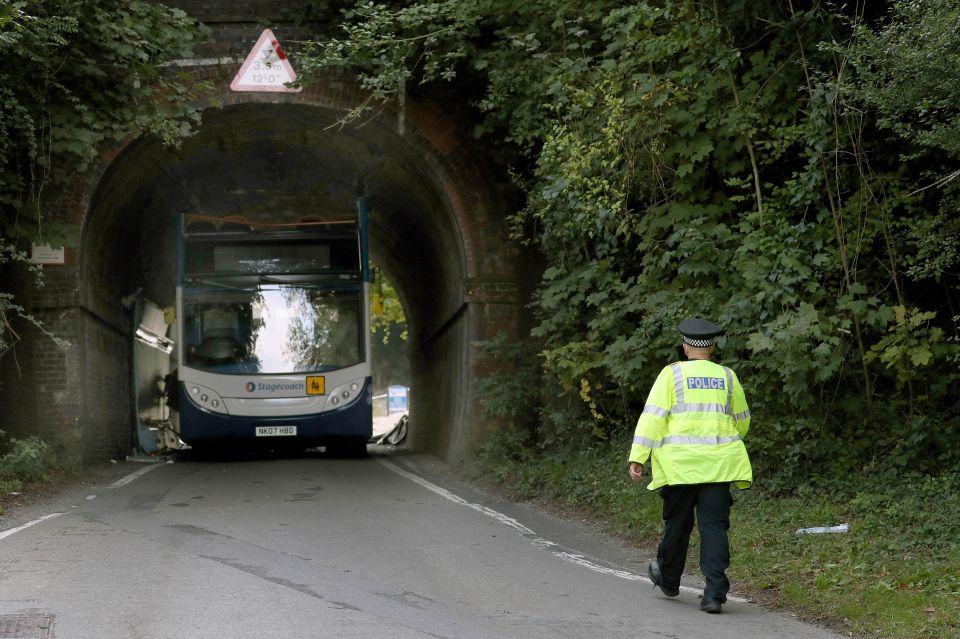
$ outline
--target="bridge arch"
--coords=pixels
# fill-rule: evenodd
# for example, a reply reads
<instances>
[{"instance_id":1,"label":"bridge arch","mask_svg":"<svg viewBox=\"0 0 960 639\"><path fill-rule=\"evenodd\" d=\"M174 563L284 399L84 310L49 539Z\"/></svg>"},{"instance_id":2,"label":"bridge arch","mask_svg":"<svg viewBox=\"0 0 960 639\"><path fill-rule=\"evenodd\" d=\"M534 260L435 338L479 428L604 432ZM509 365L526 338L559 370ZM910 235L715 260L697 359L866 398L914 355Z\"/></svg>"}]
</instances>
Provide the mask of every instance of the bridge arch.
<instances>
[{"instance_id":1,"label":"bridge arch","mask_svg":"<svg viewBox=\"0 0 960 639\"><path fill-rule=\"evenodd\" d=\"M488 370L478 345L502 330L514 334L520 314L518 256L507 238L505 216L515 203L508 183L435 103L407 100L404 110L372 112L366 119L343 126L337 120L363 98L359 92L333 80L298 94L231 93L224 88L219 107L205 108L199 132L174 150L147 136L135 136L105 154L94 168L73 180L60 202L58 217L82 225L80 244L53 278L66 284L55 292L31 292L30 305L41 319L57 313L74 345L63 356L63 399L50 406L38 397L35 413L50 437L73 443L85 462L115 456L130 448L133 429L129 390L131 318L123 302L138 292L162 305L173 303L174 222L178 213L238 214L263 206L297 217L322 209L351 207L359 194L369 195L371 206L371 253L398 289L410 327L412 445L452 460L463 458L486 430L474 381ZM47 389L58 382L37 368L34 375ZM35 346L37 362L54 346Z\"/></svg>"}]
</instances>

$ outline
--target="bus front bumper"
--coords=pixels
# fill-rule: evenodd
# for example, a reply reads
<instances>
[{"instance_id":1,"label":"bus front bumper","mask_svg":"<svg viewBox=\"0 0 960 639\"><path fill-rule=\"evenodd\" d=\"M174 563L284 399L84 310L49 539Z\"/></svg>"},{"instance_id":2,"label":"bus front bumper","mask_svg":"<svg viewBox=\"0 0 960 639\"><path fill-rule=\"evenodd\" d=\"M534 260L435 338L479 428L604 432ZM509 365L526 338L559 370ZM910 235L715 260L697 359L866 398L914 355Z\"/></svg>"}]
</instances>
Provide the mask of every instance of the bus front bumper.
<instances>
[{"instance_id":1,"label":"bus front bumper","mask_svg":"<svg viewBox=\"0 0 960 639\"><path fill-rule=\"evenodd\" d=\"M201 408L192 402L183 383L179 384L180 426L180 436L183 441L192 445L221 441L235 443L245 442L252 443L262 442L266 445L287 443L304 446L325 444L350 439L369 439L372 435L372 382L368 378L356 400L347 406L314 414L274 416L250 416L215 413ZM289 435L291 429L282 427L295 427L295 435Z\"/></svg>"}]
</instances>

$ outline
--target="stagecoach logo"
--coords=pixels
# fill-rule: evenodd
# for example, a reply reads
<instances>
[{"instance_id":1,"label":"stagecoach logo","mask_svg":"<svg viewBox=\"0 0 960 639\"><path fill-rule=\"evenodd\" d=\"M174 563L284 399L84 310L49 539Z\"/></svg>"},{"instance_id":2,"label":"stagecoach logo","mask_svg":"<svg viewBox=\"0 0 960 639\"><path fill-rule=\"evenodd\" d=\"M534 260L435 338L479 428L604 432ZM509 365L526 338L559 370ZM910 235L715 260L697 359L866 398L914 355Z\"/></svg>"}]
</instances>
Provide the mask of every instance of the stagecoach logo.
<instances>
[{"instance_id":1,"label":"stagecoach logo","mask_svg":"<svg viewBox=\"0 0 960 639\"><path fill-rule=\"evenodd\" d=\"M285 383L261 383L247 382L245 385L245 390L251 393L255 391L266 392L270 393L288 391L302 391L306 388L303 382Z\"/></svg>"}]
</instances>

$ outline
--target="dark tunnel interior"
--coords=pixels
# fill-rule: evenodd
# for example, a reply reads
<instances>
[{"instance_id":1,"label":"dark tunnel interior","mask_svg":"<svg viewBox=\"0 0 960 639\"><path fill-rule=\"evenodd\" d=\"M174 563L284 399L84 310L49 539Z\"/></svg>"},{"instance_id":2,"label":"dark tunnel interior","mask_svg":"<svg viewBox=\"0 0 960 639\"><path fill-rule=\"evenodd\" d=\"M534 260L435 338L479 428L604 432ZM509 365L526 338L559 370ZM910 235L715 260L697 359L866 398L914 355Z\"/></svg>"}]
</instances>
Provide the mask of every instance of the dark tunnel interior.
<instances>
[{"instance_id":1,"label":"dark tunnel interior","mask_svg":"<svg viewBox=\"0 0 960 639\"><path fill-rule=\"evenodd\" d=\"M111 164L99 182L84 226L81 265L86 306L106 318L116 313L121 299L137 291L161 307L173 305L175 293L175 248L176 218L183 213L286 220L354 214L358 195L369 197L371 256L397 288L409 327L413 387L433 389L412 396L445 408L438 413L432 408L420 412L439 416L425 421L442 421L458 411L455 382L462 373L449 369L462 364L462 343L445 339L443 358L429 356L419 348L457 315L463 299L464 256L458 229L424 155L379 119L343 126L336 111L308 105L254 103L207 110L197 133L183 142L180 148L166 148L155 138L143 137L131 143ZM416 414L416 398L410 411Z\"/></svg>"}]
</instances>

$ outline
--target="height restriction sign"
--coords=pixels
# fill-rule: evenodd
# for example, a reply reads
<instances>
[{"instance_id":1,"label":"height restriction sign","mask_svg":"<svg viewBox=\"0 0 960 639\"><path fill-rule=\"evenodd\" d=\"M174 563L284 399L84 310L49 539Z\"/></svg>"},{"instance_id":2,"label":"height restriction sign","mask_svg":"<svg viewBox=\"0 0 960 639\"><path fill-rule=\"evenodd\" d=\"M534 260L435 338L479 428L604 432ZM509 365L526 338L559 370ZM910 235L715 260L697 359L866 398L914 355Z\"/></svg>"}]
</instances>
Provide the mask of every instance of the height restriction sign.
<instances>
[{"instance_id":1,"label":"height restriction sign","mask_svg":"<svg viewBox=\"0 0 960 639\"><path fill-rule=\"evenodd\" d=\"M284 51L271 29L265 29L260 36L229 86L235 91L284 92L296 93L302 91L302 88L292 88L285 85L295 81L297 77Z\"/></svg>"}]
</instances>

